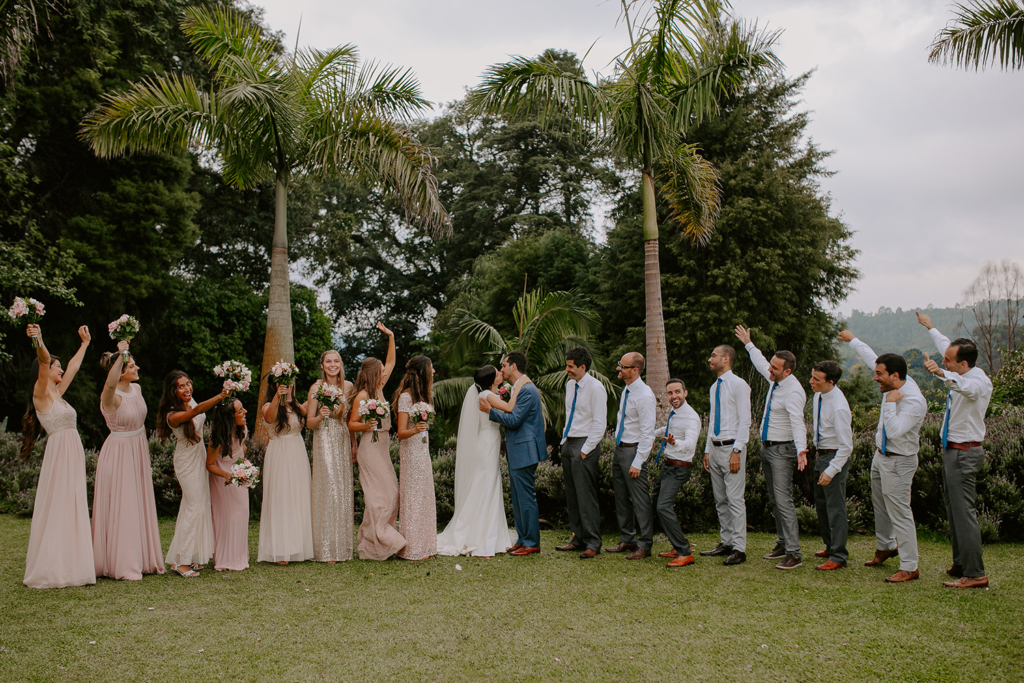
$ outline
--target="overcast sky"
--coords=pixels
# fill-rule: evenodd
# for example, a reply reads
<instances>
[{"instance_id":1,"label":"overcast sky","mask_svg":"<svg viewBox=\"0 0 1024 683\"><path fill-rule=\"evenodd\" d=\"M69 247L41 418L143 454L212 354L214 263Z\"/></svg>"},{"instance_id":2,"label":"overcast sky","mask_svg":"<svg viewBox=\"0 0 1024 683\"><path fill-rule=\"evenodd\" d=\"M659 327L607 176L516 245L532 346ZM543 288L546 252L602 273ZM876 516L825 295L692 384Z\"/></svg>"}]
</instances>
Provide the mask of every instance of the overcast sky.
<instances>
[{"instance_id":1,"label":"overcast sky","mask_svg":"<svg viewBox=\"0 0 1024 683\"><path fill-rule=\"evenodd\" d=\"M817 69L804 93L802 108L812 112L809 134L821 148L835 151L827 165L838 174L822 182L836 212L856 232L852 244L862 252L857 264L864 275L840 311L955 305L986 259L1007 258L1024 263L1024 72L960 71L927 63L927 46L949 17L949 3L938 0L733 0L734 14L784 31L776 48L790 76ZM584 66L608 74L611 59L626 45L625 27L618 25L618 0L518 0L512 3L483 0L263 0L266 21L293 45L302 15L300 44L324 48L354 42L365 58L414 68L427 99L441 104L462 97L488 65L519 55L533 56L549 47L589 54Z\"/></svg>"}]
</instances>

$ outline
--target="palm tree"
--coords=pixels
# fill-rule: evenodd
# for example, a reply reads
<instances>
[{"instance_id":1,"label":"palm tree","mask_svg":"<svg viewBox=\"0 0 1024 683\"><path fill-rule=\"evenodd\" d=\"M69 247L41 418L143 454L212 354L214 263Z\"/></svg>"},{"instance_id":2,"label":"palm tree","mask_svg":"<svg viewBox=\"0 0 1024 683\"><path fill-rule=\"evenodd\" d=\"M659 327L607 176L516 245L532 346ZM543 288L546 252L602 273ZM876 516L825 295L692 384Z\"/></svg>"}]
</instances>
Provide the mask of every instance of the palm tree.
<instances>
[{"instance_id":1,"label":"palm tree","mask_svg":"<svg viewBox=\"0 0 1024 683\"><path fill-rule=\"evenodd\" d=\"M683 236L700 243L708 241L721 207L718 171L698 153L697 145L687 142L687 133L708 116L717 112L720 100L737 91L745 78L776 72L782 65L771 50L779 32L764 32L738 21L724 21L721 0L657 0L641 22L634 22L631 12L639 0L620 0L631 46L617 58L614 78L589 81L582 69L566 72L551 60L518 58L489 68L481 85L470 94L470 102L477 110L506 117L537 116L542 125L569 121L576 130L595 131L612 155L640 172L644 228L647 380L654 387L665 386L669 373L662 306L655 177L660 176L662 198L667 201L671 217ZM666 410L659 393L659 415Z\"/></svg>"},{"instance_id":2,"label":"palm tree","mask_svg":"<svg viewBox=\"0 0 1024 683\"><path fill-rule=\"evenodd\" d=\"M1014 70L1024 68L1024 4L1018 0L978 0L965 4L954 5L954 20L938 33L930 48L929 61L938 64L950 64L956 67L983 69L997 61L1001 69Z\"/></svg>"},{"instance_id":3,"label":"palm tree","mask_svg":"<svg viewBox=\"0 0 1024 683\"><path fill-rule=\"evenodd\" d=\"M275 225L272 248L267 329L261 378L275 361L294 359L290 308L287 221L287 192L293 175L303 174L323 180L347 173L390 190L401 201L407 213L436 235L450 231L450 220L438 196L431 155L403 123L427 106L412 71L359 63L355 46L345 45L329 50L299 49L292 55L281 55L275 40L235 10L188 8L181 25L193 48L214 74L211 90L202 90L189 75L168 74L139 82L126 92L106 96L104 104L85 118L81 134L97 155L107 158L129 153L153 153L198 150L214 154L226 182L242 190L273 179L276 187ZM257 418L257 436L264 436L262 418Z\"/></svg>"},{"instance_id":4,"label":"palm tree","mask_svg":"<svg viewBox=\"0 0 1024 683\"><path fill-rule=\"evenodd\" d=\"M593 341L598 325L598 317L589 307L589 301L574 291L547 292L536 290L520 297L513 310L517 332L515 337L505 337L495 327L463 308L456 310L446 332L447 342L443 345L446 358L456 367L482 359L500 367L500 360L511 351L520 351L527 355L529 375L540 391L545 424L549 426L557 423L564 415L564 388L568 377L565 371L565 354L571 348L582 345L593 351ZM439 381L434 384L435 401L440 409L458 406L473 380L470 376ZM617 388L595 368L589 368L590 373L604 384L611 396L617 395Z\"/></svg>"}]
</instances>

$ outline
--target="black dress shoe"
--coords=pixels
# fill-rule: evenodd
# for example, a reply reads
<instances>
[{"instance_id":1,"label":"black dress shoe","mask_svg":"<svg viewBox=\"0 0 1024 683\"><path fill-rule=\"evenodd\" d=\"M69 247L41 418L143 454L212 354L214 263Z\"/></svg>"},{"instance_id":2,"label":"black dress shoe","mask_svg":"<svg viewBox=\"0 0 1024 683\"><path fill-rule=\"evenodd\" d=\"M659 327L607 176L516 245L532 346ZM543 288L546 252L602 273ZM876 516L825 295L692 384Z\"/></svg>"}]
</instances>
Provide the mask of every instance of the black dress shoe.
<instances>
[{"instance_id":1,"label":"black dress shoe","mask_svg":"<svg viewBox=\"0 0 1024 683\"><path fill-rule=\"evenodd\" d=\"M710 550L702 551L698 554L702 556L725 556L730 554L734 549L730 546L724 545L723 543L719 543L716 547Z\"/></svg>"},{"instance_id":2,"label":"black dress shoe","mask_svg":"<svg viewBox=\"0 0 1024 683\"><path fill-rule=\"evenodd\" d=\"M742 563L746 561L746 557L745 552L741 551L736 551L734 550L726 559L723 563L725 565L737 565Z\"/></svg>"}]
</instances>

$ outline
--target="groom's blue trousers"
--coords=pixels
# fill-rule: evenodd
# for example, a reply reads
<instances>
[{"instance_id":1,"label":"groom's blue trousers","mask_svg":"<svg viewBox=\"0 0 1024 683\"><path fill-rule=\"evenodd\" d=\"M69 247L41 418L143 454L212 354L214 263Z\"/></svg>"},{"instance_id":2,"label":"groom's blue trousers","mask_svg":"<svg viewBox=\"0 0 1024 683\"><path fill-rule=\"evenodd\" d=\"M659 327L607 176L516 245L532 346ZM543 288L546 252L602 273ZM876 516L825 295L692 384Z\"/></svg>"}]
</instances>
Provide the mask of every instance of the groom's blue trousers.
<instances>
[{"instance_id":1,"label":"groom's blue trousers","mask_svg":"<svg viewBox=\"0 0 1024 683\"><path fill-rule=\"evenodd\" d=\"M539 511L535 491L535 472L537 468L537 463L527 467L509 470L510 482L510 495L516 529L519 536L518 542L527 547L538 547L540 542L539 531Z\"/></svg>"}]
</instances>

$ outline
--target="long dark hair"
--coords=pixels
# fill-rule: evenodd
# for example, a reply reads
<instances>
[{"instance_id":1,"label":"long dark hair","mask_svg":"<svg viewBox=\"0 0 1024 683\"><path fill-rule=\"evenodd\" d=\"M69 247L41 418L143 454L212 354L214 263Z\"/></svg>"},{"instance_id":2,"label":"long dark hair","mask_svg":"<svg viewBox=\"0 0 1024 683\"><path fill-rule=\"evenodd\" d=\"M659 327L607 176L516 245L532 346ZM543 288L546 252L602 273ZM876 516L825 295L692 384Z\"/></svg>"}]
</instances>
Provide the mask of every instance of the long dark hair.
<instances>
[{"instance_id":1,"label":"long dark hair","mask_svg":"<svg viewBox=\"0 0 1024 683\"><path fill-rule=\"evenodd\" d=\"M185 372L178 370L173 370L166 376L162 395L159 403L156 428L157 435L164 444L172 436L173 432L167 420L168 416L171 412L183 412L188 410L189 406L184 405L177 393L177 384L179 379L184 378L189 381L189 377ZM192 420L188 420L183 423L183 433L188 444L197 444L201 439Z\"/></svg>"},{"instance_id":2,"label":"long dark hair","mask_svg":"<svg viewBox=\"0 0 1024 683\"><path fill-rule=\"evenodd\" d=\"M353 396L357 395L362 391L366 391L369 398L376 398L379 394L381 390L381 380L383 373L383 365L377 358L369 357L362 362L353 387Z\"/></svg>"},{"instance_id":3,"label":"long dark hair","mask_svg":"<svg viewBox=\"0 0 1024 683\"><path fill-rule=\"evenodd\" d=\"M43 430L33 401L34 388L39 376L39 362L36 358L32 363L30 374L31 382L29 386L26 411L22 419L22 429L23 441L20 453L20 458L25 461L29 459L35 444ZM49 368L59 360L58 356L50 354Z\"/></svg>"},{"instance_id":4,"label":"long dark hair","mask_svg":"<svg viewBox=\"0 0 1024 683\"><path fill-rule=\"evenodd\" d=\"M301 415L301 406L296 399L294 393L294 388L291 397L286 401L284 400L280 401L275 422L276 430L280 431L287 428L289 422L288 417L288 411L289 407L296 415ZM265 378L267 386L264 405L273 401L279 385L272 373L268 373Z\"/></svg>"},{"instance_id":5,"label":"long dark hair","mask_svg":"<svg viewBox=\"0 0 1024 683\"><path fill-rule=\"evenodd\" d=\"M427 356L417 355L409 359L406 365L406 371L394 396L393 402L394 412L397 416L398 408L398 400L403 392L409 392L413 402L431 402L432 392L432 362Z\"/></svg>"},{"instance_id":6,"label":"long dark hair","mask_svg":"<svg viewBox=\"0 0 1024 683\"><path fill-rule=\"evenodd\" d=\"M491 388L498 371L494 366L486 365L475 371L473 379L478 391L482 392Z\"/></svg>"},{"instance_id":7,"label":"long dark hair","mask_svg":"<svg viewBox=\"0 0 1024 683\"><path fill-rule=\"evenodd\" d=\"M209 442L209 448L220 449L220 457L230 456L232 443L235 439L240 442L244 440L246 433L246 425L235 425L235 404L241 402L236 399L230 399L212 408L212 423Z\"/></svg>"}]
</instances>

